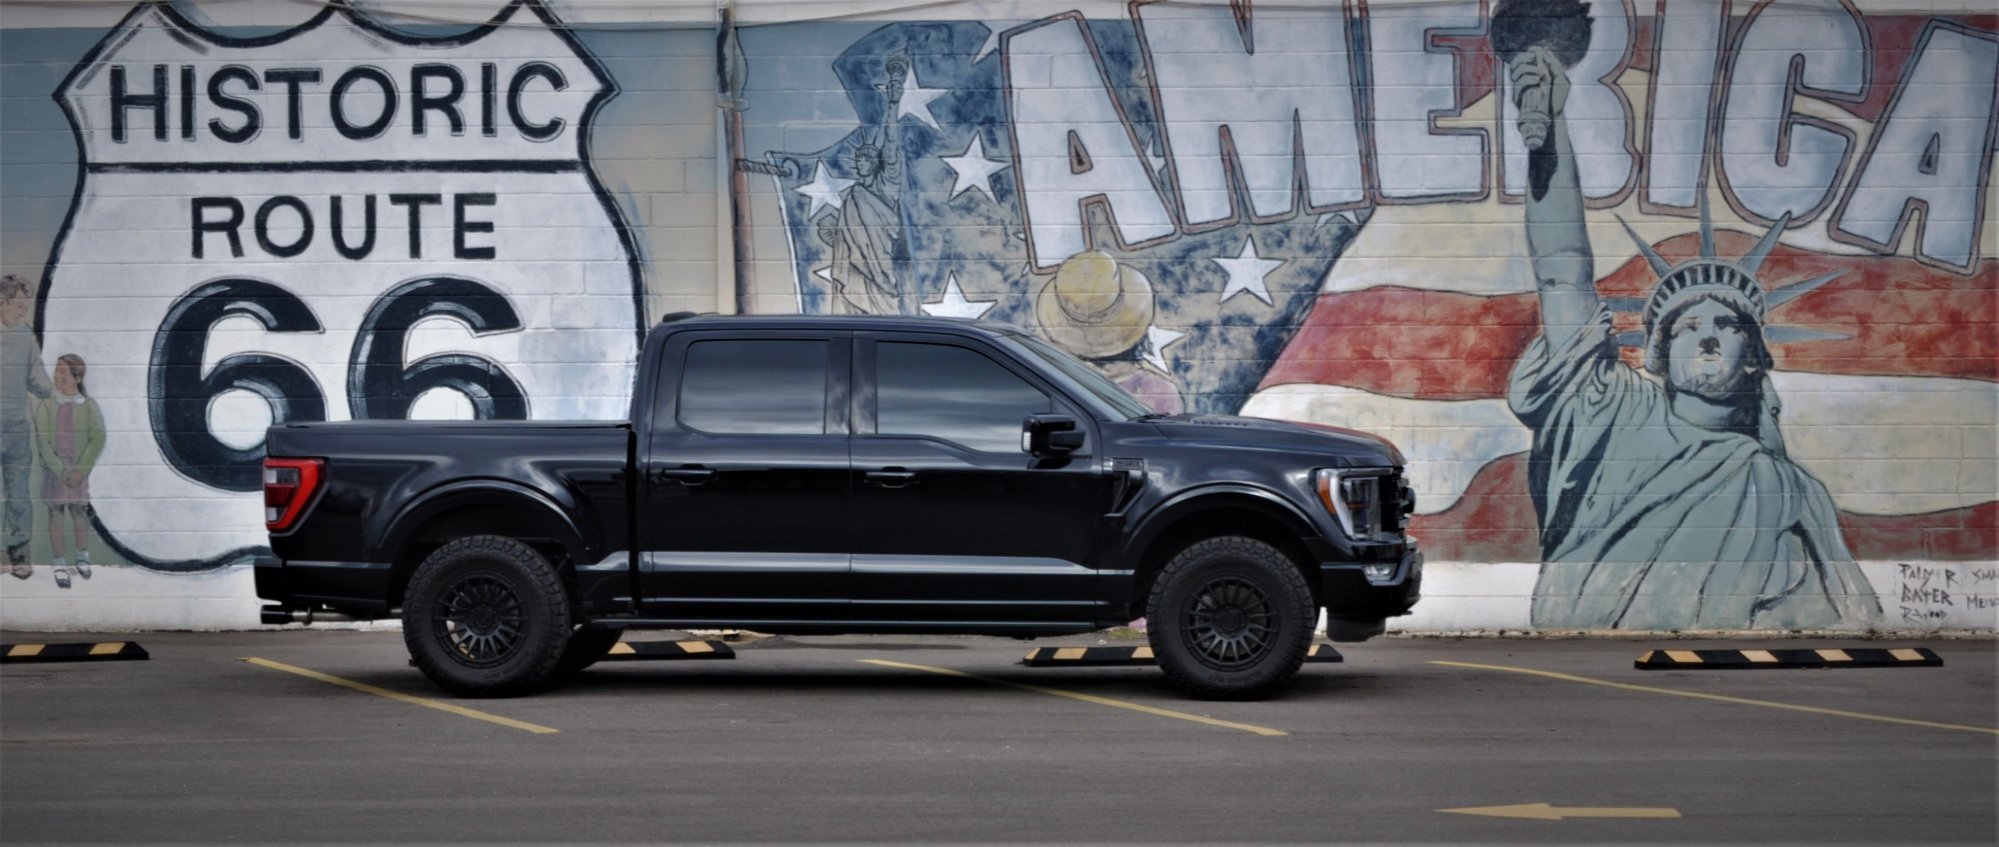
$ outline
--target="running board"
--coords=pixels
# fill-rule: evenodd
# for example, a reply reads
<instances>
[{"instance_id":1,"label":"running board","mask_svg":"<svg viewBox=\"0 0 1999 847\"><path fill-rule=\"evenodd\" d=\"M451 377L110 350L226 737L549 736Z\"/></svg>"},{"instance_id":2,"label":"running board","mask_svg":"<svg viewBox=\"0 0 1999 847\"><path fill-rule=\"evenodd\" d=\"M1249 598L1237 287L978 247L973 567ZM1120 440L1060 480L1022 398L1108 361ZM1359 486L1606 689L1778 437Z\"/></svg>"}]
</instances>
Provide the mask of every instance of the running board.
<instances>
[{"instance_id":1,"label":"running board","mask_svg":"<svg viewBox=\"0 0 1999 847\"><path fill-rule=\"evenodd\" d=\"M1151 646L1111 647L1044 647L1030 651L1020 663L1029 667L1062 667L1157 666L1157 661ZM1343 656L1330 644L1312 644L1303 661L1309 663L1343 663Z\"/></svg>"}]
</instances>

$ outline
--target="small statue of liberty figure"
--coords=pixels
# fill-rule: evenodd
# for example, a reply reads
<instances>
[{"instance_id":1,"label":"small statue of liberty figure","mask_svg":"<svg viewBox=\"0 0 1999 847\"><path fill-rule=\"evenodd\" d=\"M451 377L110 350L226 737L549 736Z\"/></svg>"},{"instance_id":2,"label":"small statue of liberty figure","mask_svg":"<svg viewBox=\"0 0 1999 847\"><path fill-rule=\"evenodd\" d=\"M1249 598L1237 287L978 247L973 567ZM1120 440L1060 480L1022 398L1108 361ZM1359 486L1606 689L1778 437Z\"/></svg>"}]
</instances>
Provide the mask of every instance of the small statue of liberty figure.
<instances>
[{"instance_id":1,"label":"small statue of liberty figure","mask_svg":"<svg viewBox=\"0 0 1999 847\"><path fill-rule=\"evenodd\" d=\"M844 190L836 213L819 219L818 235L831 249L830 277L836 290L831 311L835 313L884 314L919 314L913 295L898 277L897 268L907 251L899 199L903 175L898 114L908 62L903 57L892 57L885 62L887 99L882 128L862 134L848 164L854 182Z\"/></svg>"}]
</instances>

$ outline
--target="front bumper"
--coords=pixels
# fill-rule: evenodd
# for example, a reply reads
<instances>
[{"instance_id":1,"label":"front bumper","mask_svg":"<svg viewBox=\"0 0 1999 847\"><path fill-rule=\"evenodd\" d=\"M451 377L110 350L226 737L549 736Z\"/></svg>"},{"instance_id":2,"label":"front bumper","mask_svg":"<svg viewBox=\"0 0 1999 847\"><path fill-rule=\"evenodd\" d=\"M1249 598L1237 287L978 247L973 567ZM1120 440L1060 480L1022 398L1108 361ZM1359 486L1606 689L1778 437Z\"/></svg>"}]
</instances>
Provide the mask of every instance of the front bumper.
<instances>
[{"instance_id":1,"label":"front bumper","mask_svg":"<svg viewBox=\"0 0 1999 847\"><path fill-rule=\"evenodd\" d=\"M1386 618L1407 614L1420 599L1424 557L1412 542L1403 548L1399 558L1386 558L1371 562L1330 562L1321 564L1321 592L1328 618L1328 636L1335 641L1360 641L1384 632ZM1369 576L1366 566L1374 565L1377 569L1388 562L1396 563L1387 576Z\"/></svg>"}]
</instances>

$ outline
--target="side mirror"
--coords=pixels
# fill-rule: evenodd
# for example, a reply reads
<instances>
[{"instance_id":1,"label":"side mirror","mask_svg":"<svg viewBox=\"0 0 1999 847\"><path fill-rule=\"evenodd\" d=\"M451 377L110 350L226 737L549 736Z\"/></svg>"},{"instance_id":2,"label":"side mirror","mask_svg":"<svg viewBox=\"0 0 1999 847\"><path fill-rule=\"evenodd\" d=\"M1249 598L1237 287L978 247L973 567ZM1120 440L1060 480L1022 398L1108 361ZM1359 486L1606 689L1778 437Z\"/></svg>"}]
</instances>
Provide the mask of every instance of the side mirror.
<instances>
[{"instance_id":1,"label":"side mirror","mask_svg":"<svg viewBox=\"0 0 1999 847\"><path fill-rule=\"evenodd\" d=\"M1078 428L1077 422L1073 417L1063 414L1037 414L1027 416L1023 422L1021 443L1023 452L1039 457L1053 457L1064 456L1082 447L1086 440L1086 432Z\"/></svg>"}]
</instances>

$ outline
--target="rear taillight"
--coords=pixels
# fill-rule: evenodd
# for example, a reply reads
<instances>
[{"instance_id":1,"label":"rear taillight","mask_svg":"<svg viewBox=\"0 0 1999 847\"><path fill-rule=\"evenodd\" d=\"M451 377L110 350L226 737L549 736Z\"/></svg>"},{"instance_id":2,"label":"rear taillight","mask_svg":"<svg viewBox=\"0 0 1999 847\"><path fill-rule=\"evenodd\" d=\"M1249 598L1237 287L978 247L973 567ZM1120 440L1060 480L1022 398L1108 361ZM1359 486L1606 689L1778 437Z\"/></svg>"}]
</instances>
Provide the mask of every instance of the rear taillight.
<instances>
[{"instance_id":1,"label":"rear taillight","mask_svg":"<svg viewBox=\"0 0 1999 847\"><path fill-rule=\"evenodd\" d=\"M323 478L324 459L314 458L289 458L267 457L264 462L263 483L266 525L269 533L289 532L317 492Z\"/></svg>"}]
</instances>

